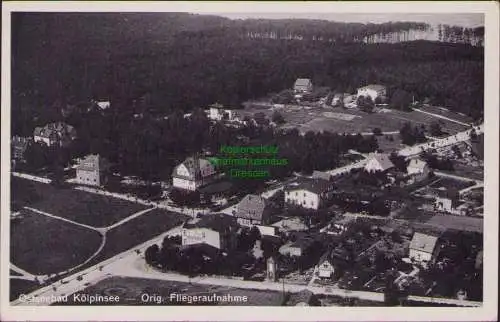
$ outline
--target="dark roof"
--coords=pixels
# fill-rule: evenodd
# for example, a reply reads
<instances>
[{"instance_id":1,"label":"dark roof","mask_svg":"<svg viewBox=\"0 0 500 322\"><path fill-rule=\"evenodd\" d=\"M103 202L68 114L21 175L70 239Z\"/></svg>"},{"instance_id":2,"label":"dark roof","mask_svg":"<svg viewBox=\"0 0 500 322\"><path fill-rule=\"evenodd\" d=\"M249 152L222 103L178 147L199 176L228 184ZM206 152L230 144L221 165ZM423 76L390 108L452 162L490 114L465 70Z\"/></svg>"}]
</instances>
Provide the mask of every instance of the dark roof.
<instances>
[{"instance_id":1,"label":"dark roof","mask_svg":"<svg viewBox=\"0 0 500 322\"><path fill-rule=\"evenodd\" d=\"M483 159L484 157L484 134L479 134L476 139L471 140L471 147L472 153L478 157L478 158Z\"/></svg>"},{"instance_id":2,"label":"dark roof","mask_svg":"<svg viewBox=\"0 0 500 322\"><path fill-rule=\"evenodd\" d=\"M314 170L316 171L313 171L312 178L315 179L329 180L328 181L331 179L331 175L330 174L326 172L318 171Z\"/></svg>"},{"instance_id":3,"label":"dark roof","mask_svg":"<svg viewBox=\"0 0 500 322\"><path fill-rule=\"evenodd\" d=\"M443 198L447 198L453 201L458 201L459 197L459 192L457 189L453 188L451 188L444 190L436 189L436 193L438 197Z\"/></svg>"},{"instance_id":4,"label":"dark roof","mask_svg":"<svg viewBox=\"0 0 500 322\"><path fill-rule=\"evenodd\" d=\"M327 180L319 179L313 179L301 178L295 182L288 185L283 189L286 191L304 190L312 192L319 194L325 192L330 188L333 187L333 183Z\"/></svg>"},{"instance_id":5,"label":"dark roof","mask_svg":"<svg viewBox=\"0 0 500 322\"><path fill-rule=\"evenodd\" d=\"M76 136L76 132L73 126L66 124L62 122L58 122L54 123L50 123L42 127L36 127L34 131L34 136L38 136L47 138L58 137L69 137L73 138Z\"/></svg>"},{"instance_id":6,"label":"dark roof","mask_svg":"<svg viewBox=\"0 0 500 322\"><path fill-rule=\"evenodd\" d=\"M249 194L243 198L238 205L235 217L249 219L258 220L262 220L265 214L269 207L267 200L260 196L251 194Z\"/></svg>"},{"instance_id":7,"label":"dark roof","mask_svg":"<svg viewBox=\"0 0 500 322\"><path fill-rule=\"evenodd\" d=\"M198 221L192 222L186 222L182 227L188 229L199 228L207 228L216 231L220 233L225 233L233 231L237 229L238 225L235 217L220 213L218 214L210 214L202 216Z\"/></svg>"}]
</instances>

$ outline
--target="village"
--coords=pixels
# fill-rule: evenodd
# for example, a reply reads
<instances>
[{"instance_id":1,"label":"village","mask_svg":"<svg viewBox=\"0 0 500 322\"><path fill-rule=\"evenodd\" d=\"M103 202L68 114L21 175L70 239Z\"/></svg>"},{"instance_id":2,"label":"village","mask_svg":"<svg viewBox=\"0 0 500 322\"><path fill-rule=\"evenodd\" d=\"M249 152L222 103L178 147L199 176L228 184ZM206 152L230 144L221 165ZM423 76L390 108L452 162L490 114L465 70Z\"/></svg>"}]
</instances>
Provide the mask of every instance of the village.
<instances>
[{"instance_id":1,"label":"village","mask_svg":"<svg viewBox=\"0 0 500 322\"><path fill-rule=\"evenodd\" d=\"M250 178L233 180L209 158L216 156L213 150L205 149L192 154L174 167L169 181L145 183L139 178L114 172L112 162L98 154L72 158L62 171L29 168L24 165L34 161L24 153L35 144L40 149L69 148L80 135L73 126L61 121L33 129L33 137L12 137L12 179L18 193L35 190L42 195L64 189L68 204L81 202L71 196L73 192L90 195L74 208L51 210L55 201L30 203L14 197L11 219L17 225L29 225L29 218L43 215L90 228L105 237L109 231L160 212L176 215L175 225L165 224L165 231L156 231L162 238L136 251L142 264L158 273L179 273L193 279L199 276L223 276L245 282L280 283L297 287L307 294L301 305L330 305L326 294L344 290L383 293L386 305L412 305L411 297L451 299L455 305L482 300L483 167L484 143L483 125L473 122L463 115L413 100L407 101L409 111L395 110L388 106L385 85L363 85L354 93L337 93L325 88L315 89L310 79L299 78L291 88L262 100L249 102L244 109L229 109L217 103L204 110L212 128L221 126L238 130L250 127L285 135L294 129L307 138L311 131L341 133L344 137L359 136L366 148L353 147L341 155L338 167L289 172L259 181ZM110 201L133 205L135 213L125 212L113 219L96 219L90 203L91 198L107 198L94 203L101 206ZM47 270L37 284L46 286L45 291L57 292L58 278L78 273L78 269L69 269L55 276ZM95 100L90 106L97 111L113 110L112 102ZM236 143L249 147L258 142L242 135ZM97 287L101 282L86 281L80 274L80 287ZM10 267L19 274L31 270L16 263ZM164 226L152 220L137 226L148 231L148 225ZM404 131L415 124L421 128L422 132ZM82 214L67 215L66 211L77 208ZM14 258L22 257L14 248ZM133 118L140 119L145 115L134 114ZM194 113L182 116L188 120ZM319 287L323 296L317 295ZM166 215L157 215L164 220Z\"/></svg>"}]
</instances>

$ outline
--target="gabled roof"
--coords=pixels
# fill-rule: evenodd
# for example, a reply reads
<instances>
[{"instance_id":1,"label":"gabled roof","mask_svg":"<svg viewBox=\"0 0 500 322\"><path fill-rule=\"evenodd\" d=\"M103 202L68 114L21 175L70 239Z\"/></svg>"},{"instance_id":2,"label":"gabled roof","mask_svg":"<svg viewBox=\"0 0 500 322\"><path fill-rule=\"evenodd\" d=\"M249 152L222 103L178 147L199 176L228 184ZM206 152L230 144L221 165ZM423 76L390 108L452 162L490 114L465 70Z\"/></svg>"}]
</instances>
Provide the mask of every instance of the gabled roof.
<instances>
[{"instance_id":1,"label":"gabled roof","mask_svg":"<svg viewBox=\"0 0 500 322\"><path fill-rule=\"evenodd\" d=\"M192 180L197 180L201 179L201 168L204 168L209 166L212 167L212 166L208 160L201 158L191 157L187 157L185 161L175 167L173 172L173 176L177 177L181 177ZM182 165L186 167L190 175L186 176L182 176L177 174L177 171L178 167L182 166Z\"/></svg>"},{"instance_id":2,"label":"gabled roof","mask_svg":"<svg viewBox=\"0 0 500 322\"><path fill-rule=\"evenodd\" d=\"M408 164L407 168L412 168L420 170L422 170L427 166L427 162L426 162L423 160L416 158L418 159L414 159L410 160L409 164Z\"/></svg>"},{"instance_id":3,"label":"gabled roof","mask_svg":"<svg viewBox=\"0 0 500 322\"><path fill-rule=\"evenodd\" d=\"M382 85L376 84L369 84L369 85L362 87L361 87L357 90L369 89L377 91L380 91L386 89L386 87Z\"/></svg>"},{"instance_id":4,"label":"gabled roof","mask_svg":"<svg viewBox=\"0 0 500 322\"><path fill-rule=\"evenodd\" d=\"M333 183L327 180L321 179L312 179L302 178L295 182L290 184L284 188L285 191L289 191L304 190L319 194L326 192L329 188L333 187Z\"/></svg>"},{"instance_id":5,"label":"gabled roof","mask_svg":"<svg viewBox=\"0 0 500 322\"><path fill-rule=\"evenodd\" d=\"M375 160L380 166L382 169L382 171L385 171L394 167L394 165L390 159L388 154L374 153L371 158L367 163L368 164L371 160Z\"/></svg>"},{"instance_id":6,"label":"gabled roof","mask_svg":"<svg viewBox=\"0 0 500 322\"><path fill-rule=\"evenodd\" d=\"M260 196L251 194L249 194L243 198L238 205L235 217L240 218L250 219L257 220L262 220L265 213L269 208L267 200Z\"/></svg>"},{"instance_id":7,"label":"gabled roof","mask_svg":"<svg viewBox=\"0 0 500 322\"><path fill-rule=\"evenodd\" d=\"M298 78L295 82L295 86L308 86L312 83L310 79L302 78Z\"/></svg>"},{"instance_id":8,"label":"gabled roof","mask_svg":"<svg viewBox=\"0 0 500 322\"><path fill-rule=\"evenodd\" d=\"M416 232L413 237L410 243L410 249L412 249L432 254L437 244L438 238L438 237L421 233Z\"/></svg>"},{"instance_id":9,"label":"gabled roof","mask_svg":"<svg viewBox=\"0 0 500 322\"><path fill-rule=\"evenodd\" d=\"M202 216L198 221L190 221L186 222L182 227L186 229L203 228L211 229L220 233L226 233L237 230L238 225L235 217L220 213L217 214L210 214Z\"/></svg>"}]
</instances>

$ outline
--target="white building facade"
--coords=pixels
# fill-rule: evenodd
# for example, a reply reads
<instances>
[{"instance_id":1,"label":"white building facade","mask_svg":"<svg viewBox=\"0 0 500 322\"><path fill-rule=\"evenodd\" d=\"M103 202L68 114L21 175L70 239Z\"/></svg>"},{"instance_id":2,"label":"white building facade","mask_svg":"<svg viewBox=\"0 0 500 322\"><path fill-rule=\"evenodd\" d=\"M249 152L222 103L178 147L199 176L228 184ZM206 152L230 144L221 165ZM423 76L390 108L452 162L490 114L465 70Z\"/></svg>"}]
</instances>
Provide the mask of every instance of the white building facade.
<instances>
[{"instance_id":1,"label":"white building facade","mask_svg":"<svg viewBox=\"0 0 500 322\"><path fill-rule=\"evenodd\" d=\"M370 97L374 103L377 98L378 98L382 99L386 97L387 93L386 91L386 87L382 85L377 85L371 84L373 85L369 85L359 88L357 91L357 97L363 96L366 97Z\"/></svg>"}]
</instances>

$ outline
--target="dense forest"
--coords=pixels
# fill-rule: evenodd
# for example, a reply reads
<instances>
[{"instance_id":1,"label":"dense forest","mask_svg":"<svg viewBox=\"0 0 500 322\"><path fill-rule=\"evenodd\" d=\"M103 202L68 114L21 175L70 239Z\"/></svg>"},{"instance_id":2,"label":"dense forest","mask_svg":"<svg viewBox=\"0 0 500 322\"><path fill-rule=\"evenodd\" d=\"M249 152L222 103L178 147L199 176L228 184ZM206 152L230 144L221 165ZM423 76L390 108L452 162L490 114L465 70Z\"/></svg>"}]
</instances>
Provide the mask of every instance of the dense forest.
<instances>
[{"instance_id":1,"label":"dense forest","mask_svg":"<svg viewBox=\"0 0 500 322\"><path fill-rule=\"evenodd\" d=\"M233 108L239 108L243 101L259 97L291 87L297 77L311 78L316 86L329 86L332 90L352 92L359 86L377 82L387 85L390 93L398 89L406 90L418 100L428 99L432 103L445 106L477 118L481 117L483 106L483 48L466 44L423 41L367 44L353 41L373 33L423 27L418 24L396 23L377 25L350 24L311 20L232 20L220 17L173 13L88 13L14 13L12 17L12 128L14 134L29 135L33 127L61 117L60 109L72 104L93 99L111 100L113 107L123 112L128 111L167 114L175 110L187 111L197 107L204 107L216 101ZM241 36L270 27L287 34L308 33L319 39L319 29L336 37L336 42L316 41L307 37L301 39L266 39Z\"/></svg>"}]
</instances>

